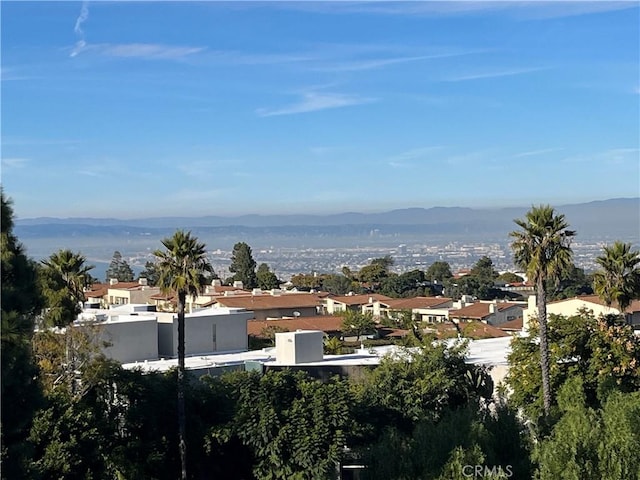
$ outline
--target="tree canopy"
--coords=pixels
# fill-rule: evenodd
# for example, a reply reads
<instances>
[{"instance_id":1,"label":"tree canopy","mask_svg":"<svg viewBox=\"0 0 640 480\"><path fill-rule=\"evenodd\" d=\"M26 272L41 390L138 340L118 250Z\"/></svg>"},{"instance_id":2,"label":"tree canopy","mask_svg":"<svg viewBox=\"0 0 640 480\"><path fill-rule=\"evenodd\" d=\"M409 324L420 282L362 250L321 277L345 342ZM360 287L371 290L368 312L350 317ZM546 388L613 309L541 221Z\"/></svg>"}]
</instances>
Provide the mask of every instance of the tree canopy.
<instances>
[{"instance_id":1,"label":"tree canopy","mask_svg":"<svg viewBox=\"0 0 640 480\"><path fill-rule=\"evenodd\" d=\"M13 232L13 211L10 200L5 197L4 191L0 189L1 216L0 233L1 251L1 318L1 378L0 382L2 402L0 416L0 429L2 449L1 456L3 478L23 478L22 473L31 460L26 440L31 424L34 412L39 405L40 393L36 379L37 370L33 359L31 344L36 316L45 304L38 285L35 263L26 256L23 246Z\"/></svg>"},{"instance_id":2,"label":"tree canopy","mask_svg":"<svg viewBox=\"0 0 640 480\"><path fill-rule=\"evenodd\" d=\"M127 261L122 256L120 252L116 250L113 255L112 259L106 272L106 282L108 283L111 279L115 279L121 282L131 282L134 278L134 273Z\"/></svg>"},{"instance_id":3,"label":"tree canopy","mask_svg":"<svg viewBox=\"0 0 640 480\"><path fill-rule=\"evenodd\" d=\"M256 261L253 259L251 247L245 242L239 242L234 245L231 259L231 263L229 267L229 271L234 274L229 281L241 281L244 288L251 289L258 286L258 282L256 274Z\"/></svg>"},{"instance_id":4,"label":"tree canopy","mask_svg":"<svg viewBox=\"0 0 640 480\"><path fill-rule=\"evenodd\" d=\"M571 241L575 234L569 227L564 215L558 213L549 205L533 206L526 214L524 219L513 220L520 229L511 232L510 236L513 240L511 246L513 252L515 264L526 271L529 279L535 283L537 296L536 301L539 324L540 356L543 394L543 400L545 415L549 416L552 399L552 393L549 377L550 373L546 307L547 297L547 282L551 281L555 282L573 265L572 258Z\"/></svg>"},{"instance_id":5,"label":"tree canopy","mask_svg":"<svg viewBox=\"0 0 640 480\"><path fill-rule=\"evenodd\" d=\"M596 292L608 306L613 304L618 307L622 314L629 307L634 299L640 299L640 252L633 251L630 243L616 241L612 246L603 246L603 253L595 259L600 269L593 275L594 287Z\"/></svg>"},{"instance_id":6,"label":"tree canopy","mask_svg":"<svg viewBox=\"0 0 640 480\"><path fill-rule=\"evenodd\" d=\"M43 317L45 325L63 327L68 325L75 320L82 309L82 305L85 299L84 289L89 283L90 271L95 266L85 264L86 258L81 254L65 249L54 253L47 259L41 262L43 266L39 268L40 284L46 300L46 306Z\"/></svg>"},{"instance_id":7,"label":"tree canopy","mask_svg":"<svg viewBox=\"0 0 640 480\"><path fill-rule=\"evenodd\" d=\"M266 290L276 289L280 287L281 282L276 275L276 274L271 271L269 266L265 263L261 263L258 267L256 274L256 280L259 288Z\"/></svg>"},{"instance_id":8,"label":"tree canopy","mask_svg":"<svg viewBox=\"0 0 640 480\"><path fill-rule=\"evenodd\" d=\"M453 277L449 263L445 261L436 261L429 266L425 273L425 278L431 282L435 282L442 283L447 280Z\"/></svg>"}]
</instances>

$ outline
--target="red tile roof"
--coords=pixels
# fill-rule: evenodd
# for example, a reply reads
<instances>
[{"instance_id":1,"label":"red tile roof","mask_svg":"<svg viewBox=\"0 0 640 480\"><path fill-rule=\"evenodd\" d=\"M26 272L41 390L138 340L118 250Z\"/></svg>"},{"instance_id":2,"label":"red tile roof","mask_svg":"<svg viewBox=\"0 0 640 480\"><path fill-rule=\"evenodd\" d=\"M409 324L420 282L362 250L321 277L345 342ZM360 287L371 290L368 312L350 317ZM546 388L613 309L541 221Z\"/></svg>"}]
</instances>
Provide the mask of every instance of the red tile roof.
<instances>
[{"instance_id":1,"label":"red tile roof","mask_svg":"<svg viewBox=\"0 0 640 480\"><path fill-rule=\"evenodd\" d=\"M107 295L109 286L108 284L100 283L96 283L91 286L89 291L84 292L85 299L92 298L101 298Z\"/></svg>"},{"instance_id":2,"label":"red tile roof","mask_svg":"<svg viewBox=\"0 0 640 480\"><path fill-rule=\"evenodd\" d=\"M342 324L343 318L338 316L318 316L316 317L301 317L294 319L282 319L261 321L255 320L249 320L247 323L248 334L254 336L260 336L264 328L271 327L279 327L286 331L307 330L320 330L326 332L335 332L340 330Z\"/></svg>"},{"instance_id":3,"label":"red tile roof","mask_svg":"<svg viewBox=\"0 0 640 480\"><path fill-rule=\"evenodd\" d=\"M497 326L500 329L505 331L509 331L522 330L523 326L523 317L519 317L513 320L509 321L508 321Z\"/></svg>"},{"instance_id":4,"label":"red tile roof","mask_svg":"<svg viewBox=\"0 0 640 480\"><path fill-rule=\"evenodd\" d=\"M459 327L465 338L481 339L486 338L497 338L510 336L510 334L496 327L478 321L472 320L467 322L460 322ZM438 336L447 338L457 336L457 329L449 321L444 323L441 323L436 326Z\"/></svg>"},{"instance_id":5,"label":"red tile roof","mask_svg":"<svg viewBox=\"0 0 640 480\"><path fill-rule=\"evenodd\" d=\"M450 318L465 318L481 320L488 317L493 314L490 311L491 304L487 303L478 302L457 310L452 310L448 313ZM524 305L507 302L499 302L495 304L496 311L502 311L514 307L526 308L526 306Z\"/></svg>"},{"instance_id":6,"label":"red tile roof","mask_svg":"<svg viewBox=\"0 0 640 480\"><path fill-rule=\"evenodd\" d=\"M336 302L342 303L349 306L365 305L377 300L381 301L392 300L392 298L384 295L376 294L363 294L359 295L353 295L331 296L329 298Z\"/></svg>"},{"instance_id":7,"label":"red tile roof","mask_svg":"<svg viewBox=\"0 0 640 480\"><path fill-rule=\"evenodd\" d=\"M443 297L414 297L412 298L407 298L393 299L382 301L380 303L387 306L392 309L415 309L436 308L439 306L443 306L453 300L451 298Z\"/></svg>"},{"instance_id":8,"label":"red tile roof","mask_svg":"<svg viewBox=\"0 0 640 480\"><path fill-rule=\"evenodd\" d=\"M264 310L280 308L314 307L319 305L320 301L318 296L314 294L302 293L295 293L291 294L273 295L267 294L259 295L223 296L214 298L211 302L207 302L202 306L210 306L214 304L218 304L224 307L235 308L244 308L248 310Z\"/></svg>"}]
</instances>

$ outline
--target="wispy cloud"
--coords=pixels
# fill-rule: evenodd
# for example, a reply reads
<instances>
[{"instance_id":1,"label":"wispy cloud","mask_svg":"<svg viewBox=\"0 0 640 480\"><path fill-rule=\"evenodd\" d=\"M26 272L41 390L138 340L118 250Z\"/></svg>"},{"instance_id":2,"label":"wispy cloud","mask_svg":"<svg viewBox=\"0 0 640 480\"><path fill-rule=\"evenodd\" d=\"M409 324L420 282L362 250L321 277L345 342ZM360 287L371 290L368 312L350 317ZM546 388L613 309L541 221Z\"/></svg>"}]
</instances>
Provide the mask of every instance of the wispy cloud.
<instances>
[{"instance_id":1,"label":"wispy cloud","mask_svg":"<svg viewBox=\"0 0 640 480\"><path fill-rule=\"evenodd\" d=\"M565 17L600 13L625 9L637 8L637 2L629 1L592 1L588 2L571 0L559 2L553 1L523 1L515 2L511 0L485 1L417 1L399 2L375 1L365 2L347 2L337 1L315 2L278 2L278 8L284 8L311 11L318 13L333 14L349 14L360 13L384 15L439 17L462 16L478 14L497 13L521 20L530 20Z\"/></svg>"},{"instance_id":2,"label":"wispy cloud","mask_svg":"<svg viewBox=\"0 0 640 480\"><path fill-rule=\"evenodd\" d=\"M29 159L23 158L2 158L1 161L2 168L9 169L23 168L29 163Z\"/></svg>"},{"instance_id":3,"label":"wispy cloud","mask_svg":"<svg viewBox=\"0 0 640 480\"><path fill-rule=\"evenodd\" d=\"M473 73L448 77L443 80L446 82L453 82L468 81L502 77L520 75L536 72L547 69L547 67L533 67L529 68L522 68L506 69Z\"/></svg>"},{"instance_id":4,"label":"wispy cloud","mask_svg":"<svg viewBox=\"0 0 640 480\"><path fill-rule=\"evenodd\" d=\"M542 149L530 151L523 152L515 154L514 154L512 158L520 158L534 156L543 155L547 153L550 153L555 152L560 150L562 149L556 148L549 148L545 149Z\"/></svg>"},{"instance_id":5,"label":"wispy cloud","mask_svg":"<svg viewBox=\"0 0 640 480\"><path fill-rule=\"evenodd\" d=\"M564 163L596 163L602 165L619 165L626 164L638 166L638 160L640 152L640 149L636 148L614 148L608 150L597 152L579 154L568 157L561 160Z\"/></svg>"},{"instance_id":6,"label":"wispy cloud","mask_svg":"<svg viewBox=\"0 0 640 480\"><path fill-rule=\"evenodd\" d=\"M75 57L77 55L85 48L86 44L84 32L82 29L82 24L89 18L88 2L84 1L81 7L81 11L79 15L76 20L74 31L78 39L70 55L71 57Z\"/></svg>"},{"instance_id":7,"label":"wispy cloud","mask_svg":"<svg viewBox=\"0 0 640 480\"><path fill-rule=\"evenodd\" d=\"M389 158L387 162L390 167L397 168L406 168L415 167L420 160L431 159L436 153L441 155L445 147L441 146L431 146L419 148L409 150Z\"/></svg>"},{"instance_id":8,"label":"wispy cloud","mask_svg":"<svg viewBox=\"0 0 640 480\"><path fill-rule=\"evenodd\" d=\"M99 169L82 169L84 170L79 170L77 173L84 176L95 177L104 177L106 176L106 172Z\"/></svg>"},{"instance_id":9,"label":"wispy cloud","mask_svg":"<svg viewBox=\"0 0 640 480\"><path fill-rule=\"evenodd\" d=\"M486 165L493 157L495 155L488 151L478 151L472 152L464 153L443 158L443 162L453 166L470 165L474 164L477 165Z\"/></svg>"},{"instance_id":10,"label":"wispy cloud","mask_svg":"<svg viewBox=\"0 0 640 480\"><path fill-rule=\"evenodd\" d=\"M375 102L377 99L366 97L336 93L307 92L302 94L302 98L298 102L281 108L271 109L262 108L255 111L258 115L264 117L314 112L323 110L347 107Z\"/></svg>"},{"instance_id":11,"label":"wispy cloud","mask_svg":"<svg viewBox=\"0 0 640 480\"><path fill-rule=\"evenodd\" d=\"M27 80L37 78L37 77L20 74L17 69L13 68L2 67L0 70L0 77L1 81L10 81Z\"/></svg>"},{"instance_id":12,"label":"wispy cloud","mask_svg":"<svg viewBox=\"0 0 640 480\"><path fill-rule=\"evenodd\" d=\"M204 47L176 46L157 44L133 43L131 44L96 44L86 45L83 50L85 53L95 53L106 56L125 58L160 59L175 60L199 53L207 49Z\"/></svg>"},{"instance_id":13,"label":"wispy cloud","mask_svg":"<svg viewBox=\"0 0 640 480\"><path fill-rule=\"evenodd\" d=\"M74 31L78 39L71 52L69 57L75 57L82 53L93 53L111 57L132 58L155 59L180 59L204 51L205 47L176 46L148 43L110 44L112 43L90 44L85 41L85 34L82 28L83 23L87 21L89 17L89 13L88 2L85 0L82 5L80 13L76 20Z\"/></svg>"},{"instance_id":14,"label":"wispy cloud","mask_svg":"<svg viewBox=\"0 0 640 480\"><path fill-rule=\"evenodd\" d=\"M426 60L453 57L475 53L479 52L479 50L458 52L413 56L404 56L387 58L367 59L357 59L341 62L332 63L315 67L314 70L319 71L339 72L354 71L360 71L381 68L393 65Z\"/></svg>"}]
</instances>

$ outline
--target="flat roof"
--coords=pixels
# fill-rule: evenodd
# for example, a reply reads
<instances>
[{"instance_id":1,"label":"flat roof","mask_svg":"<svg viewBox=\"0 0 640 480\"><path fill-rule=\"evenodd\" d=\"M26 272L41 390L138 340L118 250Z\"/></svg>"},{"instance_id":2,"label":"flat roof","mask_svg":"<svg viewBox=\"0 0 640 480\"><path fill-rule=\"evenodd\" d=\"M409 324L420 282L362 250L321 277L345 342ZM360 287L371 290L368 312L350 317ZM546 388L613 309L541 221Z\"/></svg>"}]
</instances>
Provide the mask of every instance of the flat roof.
<instances>
[{"instance_id":1,"label":"flat roof","mask_svg":"<svg viewBox=\"0 0 640 480\"><path fill-rule=\"evenodd\" d=\"M404 351L403 347L390 345L358 349L353 354L333 355L324 355L322 361L295 364L291 363L283 364L276 361L275 348L268 348L260 350L227 352L204 355L189 356L185 358L185 366L187 370L195 370L213 367L222 367L242 364L247 361L256 361L268 366L377 366L385 355L402 355ZM467 363L479 364L489 366L508 365L507 356L511 350L510 343L512 337L502 337L469 341L469 351L466 359ZM140 368L144 372L156 371L165 372L178 365L177 357L152 361L143 361L123 364L123 368L130 369ZM453 345L457 339L444 340L449 345Z\"/></svg>"}]
</instances>

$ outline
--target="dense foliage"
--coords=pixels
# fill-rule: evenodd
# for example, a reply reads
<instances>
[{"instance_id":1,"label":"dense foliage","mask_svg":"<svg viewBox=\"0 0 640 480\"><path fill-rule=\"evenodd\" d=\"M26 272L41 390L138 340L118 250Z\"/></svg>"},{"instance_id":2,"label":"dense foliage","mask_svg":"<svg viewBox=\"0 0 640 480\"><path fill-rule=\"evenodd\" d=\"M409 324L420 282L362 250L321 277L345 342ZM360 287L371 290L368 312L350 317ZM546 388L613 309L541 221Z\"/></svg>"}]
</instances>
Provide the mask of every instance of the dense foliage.
<instances>
[{"instance_id":1,"label":"dense foliage","mask_svg":"<svg viewBox=\"0 0 640 480\"><path fill-rule=\"evenodd\" d=\"M239 242L234 245L229 270L234 275L226 281L231 284L235 281L241 281L243 284L243 288L251 289L258 286L258 281L256 273L256 262L253 257L251 248L246 242Z\"/></svg>"},{"instance_id":2,"label":"dense foliage","mask_svg":"<svg viewBox=\"0 0 640 480\"><path fill-rule=\"evenodd\" d=\"M131 282L134 278L134 273L127 261L122 256L120 252L116 250L114 253L111 261L106 272L106 282L108 282L112 279L115 279L121 282Z\"/></svg>"},{"instance_id":3,"label":"dense foliage","mask_svg":"<svg viewBox=\"0 0 640 480\"><path fill-rule=\"evenodd\" d=\"M0 426L2 450L1 454L2 466L0 470L3 478L22 478L21 472L29 462L30 452L25 440L31 424L33 413L38 406L40 398L39 391L35 378L37 373L31 349L31 342L36 316L44 305L37 282L36 265L25 255L23 247L13 233L13 212L11 203L0 189L1 203L1 297L1 407Z\"/></svg>"}]
</instances>

